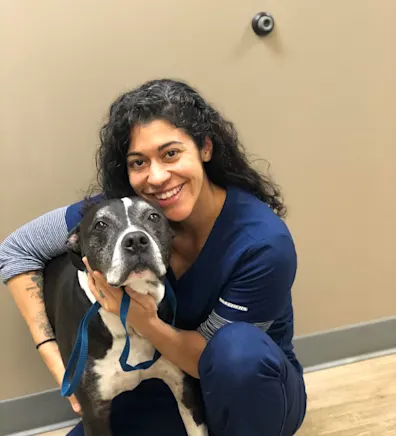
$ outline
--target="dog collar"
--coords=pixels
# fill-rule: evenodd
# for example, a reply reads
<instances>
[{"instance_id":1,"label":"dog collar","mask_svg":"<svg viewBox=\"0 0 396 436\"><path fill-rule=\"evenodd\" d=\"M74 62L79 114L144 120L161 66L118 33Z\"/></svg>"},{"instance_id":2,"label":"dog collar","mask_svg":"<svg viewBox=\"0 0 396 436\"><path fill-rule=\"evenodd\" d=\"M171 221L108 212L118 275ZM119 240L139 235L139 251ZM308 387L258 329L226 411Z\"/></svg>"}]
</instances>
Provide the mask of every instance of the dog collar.
<instances>
[{"instance_id":1,"label":"dog collar","mask_svg":"<svg viewBox=\"0 0 396 436\"><path fill-rule=\"evenodd\" d=\"M68 397L73 394L79 382L84 371L88 355L88 325L90 321L98 312L101 307L100 303L96 301L85 314L80 323L75 344L67 364L61 387L61 396ZM125 330L126 334L126 340L124 348L119 359L123 371L127 372L146 369L150 367L157 361L161 355L156 349L152 360L142 362L134 366L127 363L130 350L130 340L127 328L126 320L130 303L130 296L124 291L120 309L120 319ZM171 325L174 326L175 322L177 303L174 292L168 280L165 277L165 296L171 308L173 316ZM75 370L72 376L72 371L75 366Z\"/></svg>"}]
</instances>

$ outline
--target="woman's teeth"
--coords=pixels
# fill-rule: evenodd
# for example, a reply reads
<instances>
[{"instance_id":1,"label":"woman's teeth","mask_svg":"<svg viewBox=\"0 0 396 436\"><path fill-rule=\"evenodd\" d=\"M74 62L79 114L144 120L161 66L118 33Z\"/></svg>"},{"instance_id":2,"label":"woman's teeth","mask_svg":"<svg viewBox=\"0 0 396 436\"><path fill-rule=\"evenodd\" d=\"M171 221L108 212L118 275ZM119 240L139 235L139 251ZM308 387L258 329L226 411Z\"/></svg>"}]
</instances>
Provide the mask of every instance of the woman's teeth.
<instances>
[{"instance_id":1,"label":"woman's teeth","mask_svg":"<svg viewBox=\"0 0 396 436\"><path fill-rule=\"evenodd\" d=\"M159 194L155 194L155 197L159 200L165 200L177 194L182 189L182 185L179 185L179 186L171 190Z\"/></svg>"}]
</instances>

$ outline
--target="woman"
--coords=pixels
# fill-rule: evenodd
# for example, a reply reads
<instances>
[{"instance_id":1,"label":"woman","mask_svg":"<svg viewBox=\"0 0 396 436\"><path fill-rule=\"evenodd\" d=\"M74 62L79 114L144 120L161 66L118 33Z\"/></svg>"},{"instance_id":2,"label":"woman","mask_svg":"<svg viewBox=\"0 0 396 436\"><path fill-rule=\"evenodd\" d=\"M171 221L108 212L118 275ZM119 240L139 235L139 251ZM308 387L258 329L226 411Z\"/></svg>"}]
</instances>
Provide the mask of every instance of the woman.
<instances>
[{"instance_id":1,"label":"woman","mask_svg":"<svg viewBox=\"0 0 396 436\"><path fill-rule=\"evenodd\" d=\"M277 187L249 165L232 124L226 120L193 89L185 84L170 80L155 80L121 96L111 106L108 120L101 130L101 143L97 157L100 185L105 196L110 198L137 195L162 208L175 230L170 269L167 274L178 300L177 331L159 320L151 296L138 296L130 289L131 301L128 322L146 335L160 352L186 372L199 379L206 410L206 418L211 434L217 436L290 436L298 430L305 415L306 397L301 367L293 351L293 313L291 291L297 264L293 240L282 218L286 212ZM63 252L67 233L80 221L82 202L50 212L18 229L3 242L0 252L0 264L3 280L9 287L43 358L59 384L64 371L55 341L45 341L54 337L44 312L41 271L47 261ZM176 436L185 434L174 400L166 386L157 379L143 382L135 391L117 397L113 404L112 427L117 434L152 435L162 434ZM109 286L100 275L91 271L90 289L106 310L119 313L120 291ZM72 398L72 406L78 411L78 403ZM71 434L83 434L78 426Z\"/></svg>"}]
</instances>

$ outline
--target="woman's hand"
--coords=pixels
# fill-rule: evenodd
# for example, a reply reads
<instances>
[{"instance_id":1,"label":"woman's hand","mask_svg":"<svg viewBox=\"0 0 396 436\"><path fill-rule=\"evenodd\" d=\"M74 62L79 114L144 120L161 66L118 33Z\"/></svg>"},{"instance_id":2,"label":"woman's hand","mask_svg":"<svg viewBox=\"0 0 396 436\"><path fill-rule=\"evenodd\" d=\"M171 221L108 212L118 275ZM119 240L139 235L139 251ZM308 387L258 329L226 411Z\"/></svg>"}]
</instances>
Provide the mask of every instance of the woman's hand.
<instances>
[{"instance_id":1,"label":"woman's hand","mask_svg":"<svg viewBox=\"0 0 396 436\"><path fill-rule=\"evenodd\" d=\"M130 297L130 303L127 317L127 321L130 326L143 335L145 335L148 329L154 327L158 320L157 309L157 305L154 299L151 295L142 295L127 287L124 289ZM83 261L87 268L88 272L88 281L89 287L94 296L104 309L119 316L123 293L123 289L111 287L100 272L92 270L85 256Z\"/></svg>"},{"instance_id":2,"label":"woman's hand","mask_svg":"<svg viewBox=\"0 0 396 436\"><path fill-rule=\"evenodd\" d=\"M122 289L113 287L109 285L101 273L97 271L93 271L89 265L88 260L84 256L83 261L88 271L88 282L89 288L95 298L101 305L106 311L119 315L120 309L123 293Z\"/></svg>"},{"instance_id":3,"label":"woman's hand","mask_svg":"<svg viewBox=\"0 0 396 436\"><path fill-rule=\"evenodd\" d=\"M147 336L151 330L156 328L159 320L158 315L158 308L154 298L150 295L144 295L136 292L129 288L124 288L130 297L130 306L127 318L128 324L138 332L144 336Z\"/></svg>"},{"instance_id":4,"label":"woman's hand","mask_svg":"<svg viewBox=\"0 0 396 436\"><path fill-rule=\"evenodd\" d=\"M127 320L128 324L145 337L159 352L184 371L194 377L199 378L198 366L199 360L206 345L206 340L198 331L184 331L179 329L175 329L158 318L157 311L157 306L154 299L151 295L141 295L126 287L125 290L131 298ZM109 286L102 274L91 269L86 258L82 259L87 268L89 288L97 300L105 310L109 311L119 316L123 290Z\"/></svg>"},{"instance_id":5,"label":"woman's hand","mask_svg":"<svg viewBox=\"0 0 396 436\"><path fill-rule=\"evenodd\" d=\"M39 352L41 356L54 378L59 387L61 387L65 371L65 369L60 353L58 346L56 342L48 342L39 347ZM71 405L75 413L82 415L82 410L80 405L75 395L74 394L67 398Z\"/></svg>"}]
</instances>

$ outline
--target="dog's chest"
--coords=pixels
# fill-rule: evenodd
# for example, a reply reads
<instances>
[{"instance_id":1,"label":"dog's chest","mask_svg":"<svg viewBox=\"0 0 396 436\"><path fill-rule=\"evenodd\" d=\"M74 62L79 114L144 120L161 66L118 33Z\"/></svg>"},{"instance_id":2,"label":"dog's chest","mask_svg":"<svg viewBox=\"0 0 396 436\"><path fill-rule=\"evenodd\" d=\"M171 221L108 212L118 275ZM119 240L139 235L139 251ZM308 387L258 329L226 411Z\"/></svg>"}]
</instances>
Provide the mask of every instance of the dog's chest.
<instances>
[{"instance_id":1,"label":"dog's chest","mask_svg":"<svg viewBox=\"0 0 396 436\"><path fill-rule=\"evenodd\" d=\"M120 364L119 360L125 345L126 332L119 317L103 309L99 309L99 314L104 324L112 335L113 341L111 348L106 352L105 357L94 362L91 370L96 374L98 394L101 400L111 400L119 394L125 391L132 390L136 387L144 380L150 378L169 378L180 383L180 371L175 369L170 363L161 358L147 370L137 370L128 372L124 372ZM142 362L153 359L155 350L150 342L138 335L131 329L129 330L130 346L130 352L127 363L134 366ZM80 286L92 304L96 301L88 286L87 274L79 271L78 276ZM144 288L139 290L143 293L148 293L148 289ZM158 290L162 292L163 288Z\"/></svg>"},{"instance_id":2,"label":"dog's chest","mask_svg":"<svg viewBox=\"0 0 396 436\"><path fill-rule=\"evenodd\" d=\"M125 391L134 389L144 379L142 370L138 370L127 372L122 370L119 360L125 344L125 330L119 318L113 314L105 311L102 308L99 312L104 323L112 335L113 341L112 347L108 350L104 358L94 362L93 370L97 377L99 395L102 400L110 400L120 393ZM131 348L127 363L134 366L144 361L151 360L154 355L154 347L145 339L137 335L132 330L129 335Z\"/></svg>"}]
</instances>

